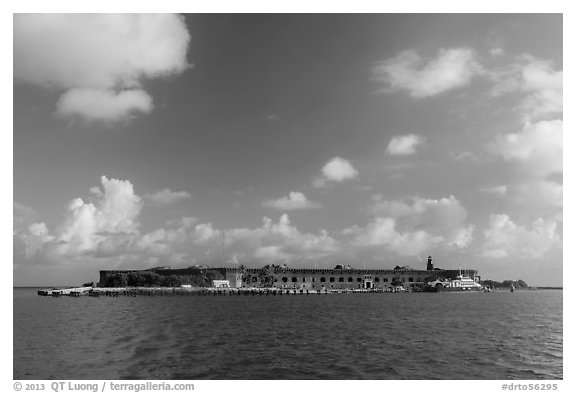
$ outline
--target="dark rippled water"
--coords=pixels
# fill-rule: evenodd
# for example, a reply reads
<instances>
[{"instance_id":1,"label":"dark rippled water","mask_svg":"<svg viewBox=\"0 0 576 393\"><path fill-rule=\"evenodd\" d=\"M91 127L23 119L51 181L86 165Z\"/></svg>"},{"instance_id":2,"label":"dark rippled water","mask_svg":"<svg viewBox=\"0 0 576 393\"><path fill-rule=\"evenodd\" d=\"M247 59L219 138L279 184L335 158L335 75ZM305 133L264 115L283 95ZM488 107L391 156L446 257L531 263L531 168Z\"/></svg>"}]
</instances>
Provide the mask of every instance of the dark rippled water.
<instances>
[{"instance_id":1,"label":"dark rippled water","mask_svg":"<svg viewBox=\"0 0 576 393\"><path fill-rule=\"evenodd\" d=\"M187 297L52 298L36 296L36 289L14 289L14 379L523 379L563 379L562 291L553 290L480 293L346 294L297 296Z\"/></svg>"}]
</instances>

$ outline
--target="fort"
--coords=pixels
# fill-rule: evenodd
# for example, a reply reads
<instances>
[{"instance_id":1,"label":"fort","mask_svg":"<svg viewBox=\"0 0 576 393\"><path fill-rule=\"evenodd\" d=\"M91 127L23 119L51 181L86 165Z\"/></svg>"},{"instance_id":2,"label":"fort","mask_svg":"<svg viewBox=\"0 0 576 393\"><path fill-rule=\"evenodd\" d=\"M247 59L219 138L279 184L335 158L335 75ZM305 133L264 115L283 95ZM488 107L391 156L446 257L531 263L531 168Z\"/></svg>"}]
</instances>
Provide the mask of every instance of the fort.
<instances>
[{"instance_id":1,"label":"fort","mask_svg":"<svg viewBox=\"0 0 576 393\"><path fill-rule=\"evenodd\" d=\"M354 289L381 289L385 290L396 287L403 287L408 290L423 288L429 281L455 279L461 274L473 278L475 282L480 282L480 277L477 270L471 269L450 270L435 268L432 261L432 257L428 257L426 269L416 269L405 266L397 266L392 269L363 269L353 268L348 265L336 265L333 269L320 268L292 268L285 265L269 265L259 268L252 268L241 265L237 267L215 267L195 266L187 268L177 269L161 267L142 270L101 270L99 287L128 286L145 286L146 283L131 283L137 276L144 275L159 277L166 281L166 286L228 287L233 288L270 288L307 290Z\"/></svg>"}]
</instances>

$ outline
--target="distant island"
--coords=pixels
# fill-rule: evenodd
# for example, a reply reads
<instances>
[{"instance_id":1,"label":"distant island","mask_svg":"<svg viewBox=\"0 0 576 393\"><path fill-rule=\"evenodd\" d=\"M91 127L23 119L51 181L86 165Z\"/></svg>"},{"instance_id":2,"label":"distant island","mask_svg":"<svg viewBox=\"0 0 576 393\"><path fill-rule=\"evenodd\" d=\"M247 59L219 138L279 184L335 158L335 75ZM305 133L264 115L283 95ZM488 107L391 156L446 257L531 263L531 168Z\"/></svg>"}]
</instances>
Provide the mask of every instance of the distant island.
<instances>
[{"instance_id":1,"label":"distant island","mask_svg":"<svg viewBox=\"0 0 576 393\"><path fill-rule=\"evenodd\" d=\"M501 282L493 280L482 280L482 285L488 288L499 289L509 289L513 286L517 289L551 289L560 290L564 288L561 286L529 286L525 281L521 280L505 280Z\"/></svg>"},{"instance_id":2,"label":"distant island","mask_svg":"<svg viewBox=\"0 0 576 393\"><path fill-rule=\"evenodd\" d=\"M486 287L495 288L512 288L512 284L515 288L528 288L529 286L525 281L521 280L505 280L501 282L500 281L490 280L482 280L482 284Z\"/></svg>"}]
</instances>

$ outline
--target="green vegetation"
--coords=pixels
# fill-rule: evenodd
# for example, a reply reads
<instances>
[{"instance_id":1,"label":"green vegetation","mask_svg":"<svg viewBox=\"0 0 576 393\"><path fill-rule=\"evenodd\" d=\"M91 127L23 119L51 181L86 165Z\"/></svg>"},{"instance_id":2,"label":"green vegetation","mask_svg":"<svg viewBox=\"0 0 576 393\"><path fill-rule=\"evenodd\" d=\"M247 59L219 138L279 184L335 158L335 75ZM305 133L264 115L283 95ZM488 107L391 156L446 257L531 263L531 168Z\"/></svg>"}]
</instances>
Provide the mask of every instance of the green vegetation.
<instances>
[{"instance_id":1,"label":"green vegetation","mask_svg":"<svg viewBox=\"0 0 576 393\"><path fill-rule=\"evenodd\" d=\"M483 280L481 284L488 287L499 288L509 288L513 285L517 288L527 288L528 284L522 280L505 280L502 282L491 280Z\"/></svg>"},{"instance_id":2,"label":"green vegetation","mask_svg":"<svg viewBox=\"0 0 576 393\"><path fill-rule=\"evenodd\" d=\"M109 276L106 282L100 284L105 287L179 287L184 284L191 285L197 287L210 287L212 280L221 278L219 273L211 270L199 269L198 274L182 276L178 275L169 275L159 274L152 271L142 271L126 273L115 273Z\"/></svg>"},{"instance_id":3,"label":"green vegetation","mask_svg":"<svg viewBox=\"0 0 576 393\"><path fill-rule=\"evenodd\" d=\"M263 267L257 274L247 273L246 269L244 265L240 265L238 268L242 275L243 286L249 286L269 288L274 286L276 275L275 271L278 266L273 264L268 264Z\"/></svg>"}]
</instances>

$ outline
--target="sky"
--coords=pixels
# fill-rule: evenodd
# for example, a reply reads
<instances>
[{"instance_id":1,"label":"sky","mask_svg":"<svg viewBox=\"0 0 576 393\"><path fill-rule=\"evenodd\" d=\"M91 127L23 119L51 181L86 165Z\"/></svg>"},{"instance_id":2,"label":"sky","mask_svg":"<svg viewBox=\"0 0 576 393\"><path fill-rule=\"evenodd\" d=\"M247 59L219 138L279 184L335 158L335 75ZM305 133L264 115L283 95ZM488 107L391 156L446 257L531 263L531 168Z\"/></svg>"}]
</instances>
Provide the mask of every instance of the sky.
<instances>
[{"instance_id":1,"label":"sky","mask_svg":"<svg viewBox=\"0 0 576 393\"><path fill-rule=\"evenodd\" d=\"M390 269L397 265L425 269L427 256L432 254L436 267L477 269L483 279L522 279L531 285L562 285L563 191L563 85L562 16L558 14L146 14L17 14L13 21L13 261L15 286L73 285L98 280L98 269L169 267L285 264L292 267L330 267L342 263L357 267Z\"/></svg>"}]
</instances>

